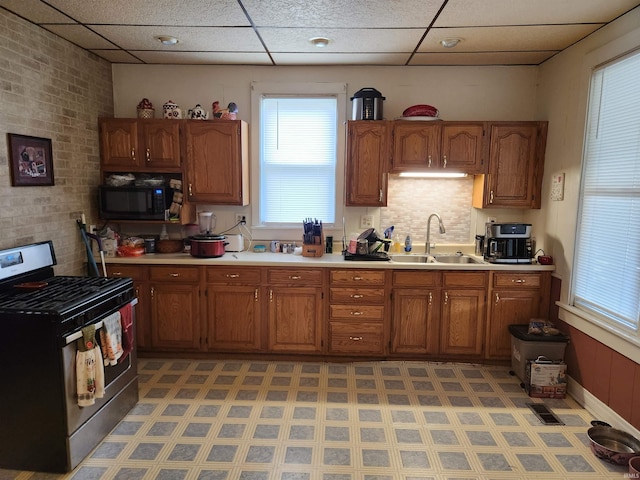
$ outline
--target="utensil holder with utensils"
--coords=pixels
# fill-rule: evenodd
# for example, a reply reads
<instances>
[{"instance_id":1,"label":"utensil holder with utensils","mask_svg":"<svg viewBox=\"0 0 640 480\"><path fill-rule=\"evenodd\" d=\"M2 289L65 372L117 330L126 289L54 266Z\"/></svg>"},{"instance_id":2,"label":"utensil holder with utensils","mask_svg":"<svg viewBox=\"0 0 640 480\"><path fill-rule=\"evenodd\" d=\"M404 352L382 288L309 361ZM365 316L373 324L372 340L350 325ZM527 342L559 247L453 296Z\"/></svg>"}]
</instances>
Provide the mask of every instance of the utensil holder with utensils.
<instances>
[{"instance_id":1,"label":"utensil holder with utensils","mask_svg":"<svg viewBox=\"0 0 640 480\"><path fill-rule=\"evenodd\" d=\"M302 251L302 256L307 257L319 257L323 256L325 249L325 243L323 231L322 222L308 218L303 221L303 225L304 229Z\"/></svg>"}]
</instances>

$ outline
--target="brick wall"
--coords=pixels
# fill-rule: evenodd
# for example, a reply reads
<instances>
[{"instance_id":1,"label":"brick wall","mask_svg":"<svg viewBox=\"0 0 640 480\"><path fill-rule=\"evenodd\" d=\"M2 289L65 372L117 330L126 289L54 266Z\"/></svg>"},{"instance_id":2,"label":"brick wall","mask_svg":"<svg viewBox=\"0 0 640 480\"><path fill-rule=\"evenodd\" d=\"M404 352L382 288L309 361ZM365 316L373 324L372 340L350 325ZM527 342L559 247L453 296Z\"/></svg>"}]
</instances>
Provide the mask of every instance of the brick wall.
<instances>
[{"instance_id":1,"label":"brick wall","mask_svg":"<svg viewBox=\"0 0 640 480\"><path fill-rule=\"evenodd\" d=\"M88 220L97 218L95 195L95 187L99 182L99 147L97 123L98 116L113 116L113 90L110 64L58 37L1 9L0 10L0 196L3 206L0 210L0 250L36 241L53 240L58 263L56 275L80 275L85 273L83 263L86 258L75 221L84 211ZM7 141L7 132L51 139L53 152L54 186L11 186Z\"/></svg>"}]
</instances>

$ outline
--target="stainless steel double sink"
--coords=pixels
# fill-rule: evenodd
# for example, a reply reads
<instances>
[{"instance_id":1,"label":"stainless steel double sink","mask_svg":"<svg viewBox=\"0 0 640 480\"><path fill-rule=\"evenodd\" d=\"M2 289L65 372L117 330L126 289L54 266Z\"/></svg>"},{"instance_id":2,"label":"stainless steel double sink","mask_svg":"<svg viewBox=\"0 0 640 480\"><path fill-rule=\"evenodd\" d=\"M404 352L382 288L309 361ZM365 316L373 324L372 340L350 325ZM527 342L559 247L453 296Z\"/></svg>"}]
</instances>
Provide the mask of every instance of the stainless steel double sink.
<instances>
[{"instance_id":1,"label":"stainless steel double sink","mask_svg":"<svg viewBox=\"0 0 640 480\"><path fill-rule=\"evenodd\" d=\"M433 263L462 264L481 264L485 262L469 255L459 254L439 254L433 255L411 254L391 254L390 257L391 261L397 263Z\"/></svg>"}]
</instances>

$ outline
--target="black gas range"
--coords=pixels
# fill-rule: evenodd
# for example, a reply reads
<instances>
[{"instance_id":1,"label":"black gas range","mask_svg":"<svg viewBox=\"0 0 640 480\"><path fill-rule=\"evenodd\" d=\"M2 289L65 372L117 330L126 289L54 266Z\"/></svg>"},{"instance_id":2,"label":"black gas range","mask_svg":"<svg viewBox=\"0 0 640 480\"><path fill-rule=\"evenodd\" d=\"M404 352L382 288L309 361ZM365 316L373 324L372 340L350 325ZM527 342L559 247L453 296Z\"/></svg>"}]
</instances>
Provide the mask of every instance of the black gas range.
<instances>
[{"instance_id":1,"label":"black gas range","mask_svg":"<svg viewBox=\"0 0 640 480\"><path fill-rule=\"evenodd\" d=\"M0 468L54 472L68 472L77 466L102 440L138 401L137 358L135 348L135 292L130 278L54 276L55 255L52 242L47 241L0 251L0 336L2 343L0 350L0 382L3 386L0 405ZM93 405L81 407L78 403L76 372L77 339L81 338L83 327L94 327L97 331L104 326L102 320L126 311L132 320L133 348L118 365L104 367L105 396L96 399Z\"/></svg>"}]
</instances>

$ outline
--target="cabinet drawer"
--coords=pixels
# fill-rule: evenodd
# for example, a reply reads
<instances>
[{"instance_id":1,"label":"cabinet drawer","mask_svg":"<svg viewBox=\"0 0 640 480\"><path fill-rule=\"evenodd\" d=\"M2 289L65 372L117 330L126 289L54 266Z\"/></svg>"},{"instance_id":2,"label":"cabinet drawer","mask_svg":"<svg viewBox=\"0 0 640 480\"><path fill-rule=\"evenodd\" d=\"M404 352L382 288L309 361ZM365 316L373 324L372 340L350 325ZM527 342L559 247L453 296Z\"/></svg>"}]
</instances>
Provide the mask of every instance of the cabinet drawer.
<instances>
[{"instance_id":1,"label":"cabinet drawer","mask_svg":"<svg viewBox=\"0 0 640 480\"><path fill-rule=\"evenodd\" d=\"M485 287L487 284L487 272L443 272L443 287Z\"/></svg>"},{"instance_id":2,"label":"cabinet drawer","mask_svg":"<svg viewBox=\"0 0 640 480\"><path fill-rule=\"evenodd\" d=\"M375 304L380 304L384 303L385 297L385 292L384 288L334 288L336 287L330 289L330 303L336 303Z\"/></svg>"},{"instance_id":3,"label":"cabinet drawer","mask_svg":"<svg viewBox=\"0 0 640 480\"><path fill-rule=\"evenodd\" d=\"M384 285L385 277L385 272L381 270L350 270L332 270L330 273L330 281L332 286L339 285Z\"/></svg>"},{"instance_id":4,"label":"cabinet drawer","mask_svg":"<svg viewBox=\"0 0 640 480\"><path fill-rule=\"evenodd\" d=\"M493 283L494 287L508 287L531 288L539 288L541 285L541 274L537 273L494 273Z\"/></svg>"},{"instance_id":5,"label":"cabinet drawer","mask_svg":"<svg viewBox=\"0 0 640 480\"><path fill-rule=\"evenodd\" d=\"M107 267L107 273L109 277L126 277L131 278L135 281L142 281L146 280L148 271L146 267L138 265L130 265L108 264Z\"/></svg>"},{"instance_id":6,"label":"cabinet drawer","mask_svg":"<svg viewBox=\"0 0 640 480\"><path fill-rule=\"evenodd\" d=\"M293 284L310 285L322 285L322 275L323 269L317 268L312 269L269 269L268 274L268 284L285 284L289 285Z\"/></svg>"},{"instance_id":7,"label":"cabinet drawer","mask_svg":"<svg viewBox=\"0 0 640 480\"><path fill-rule=\"evenodd\" d=\"M359 320L382 321L384 314L384 305L330 305L330 318L334 319L338 318L352 320Z\"/></svg>"},{"instance_id":8,"label":"cabinet drawer","mask_svg":"<svg viewBox=\"0 0 640 480\"><path fill-rule=\"evenodd\" d=\"M261 273L259 268L248 268L240 267L236 268L226 267L208 267L206 270L206 279L207 283L222 284L259 284L261 279Z\"/></svg>"},{"instance_id":9,"label":"cabinet drawer","mask_svg":"<svg viewBox=\"0 0 640 480\"><path fill-rule=\"evenodd\" d=\"M384 353L383 326L381 323L376 323L360 322L354 323L330 322L329 327L330 342L329 343L329 351L332 353Z\"/></svg>"},{"instance_id":10,"label":"cabinet drawer","mask_svg":"<svg viewBox=\"0 0 640 480\"><path fill-rule=\"evenodd\" d=\"M393 286L410 287L419 286L434 287L439 286L441 276L440 272L414 271L393 271Z\"/></svg>"},{"instance_id":11,"label":"cabinet drawer","mask_svg":"<svg viewBox=\"0 0 640 480\"><path fill-rule=\"evenodd\" d=\"M200 278L200 269L197 267L186 267L164 266L154 266L150 268L150 280L155 281L167 281L178 280L184 282L198 282Z\"/></svg>"}]
</instances>

